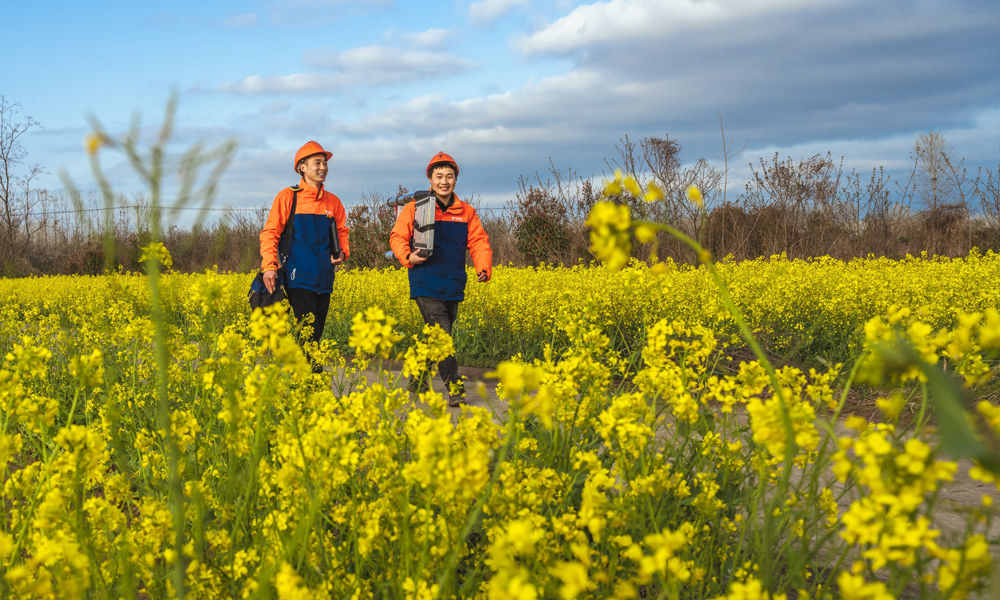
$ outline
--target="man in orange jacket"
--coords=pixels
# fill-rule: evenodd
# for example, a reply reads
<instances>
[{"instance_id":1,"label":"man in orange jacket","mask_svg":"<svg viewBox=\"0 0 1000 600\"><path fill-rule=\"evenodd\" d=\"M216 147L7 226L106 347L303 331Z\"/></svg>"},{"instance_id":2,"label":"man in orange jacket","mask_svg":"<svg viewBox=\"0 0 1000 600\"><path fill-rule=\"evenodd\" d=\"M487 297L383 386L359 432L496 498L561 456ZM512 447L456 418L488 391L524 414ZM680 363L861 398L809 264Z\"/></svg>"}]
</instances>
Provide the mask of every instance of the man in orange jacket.
<instances>
[{"instance_id":1,"label":"man in orange jacket","mask_svg":"<svg viewBox=\"0 0 1000 600\"><path fill-rule=\"evenodd\" d=\"M333 155L324 150L320 144L310 141L301 147L295 155L294 170L302 176L299 185L281 190L275 198L260 238L264 285L270 293L283 285L297 321L301 324L306 315L314 315L312 334L308 339L317 342L321 339L329 308L336 265L343 263L350 254L345 210L338 196L322 189L328 173L328 161ZM287 256L278 257L288 218L292 219ZM322 372L322 366L313 362L313 372ZM282 267L284 281L279 280L278 266ZM332 232L336 232L337 248ZM294 196L295 210L291 215Z\"/></svg>"},{"instance_id":2,"label":"man in orange jacket","mask_svg":"<svg viewBox=\"0 0 1000 600\"><path fill-rule=\"evenodd\" d=\"M410 245L412 240L415 203L411 202L401 209L390 235L390 245L394 254L408 270L411 299L415 300L426 323L439 325L450 335L458 314L459 303L463 300L467 277L465 265L466 249L471 254L478 282L488 282L492 273L492 252L488 237L474 209L460 200L454 192L459 170L455 159L440 151L429 162L426 171L431 190L436 198L433 251L428 258L412 253ZM440 375L448 390L450 406L455 407L464 402L465 396L464 383L458 374L458 364L452 355L440 363ZM409 390L416 391L422 387L412 379Z\"/></svg>"}]
</instances>

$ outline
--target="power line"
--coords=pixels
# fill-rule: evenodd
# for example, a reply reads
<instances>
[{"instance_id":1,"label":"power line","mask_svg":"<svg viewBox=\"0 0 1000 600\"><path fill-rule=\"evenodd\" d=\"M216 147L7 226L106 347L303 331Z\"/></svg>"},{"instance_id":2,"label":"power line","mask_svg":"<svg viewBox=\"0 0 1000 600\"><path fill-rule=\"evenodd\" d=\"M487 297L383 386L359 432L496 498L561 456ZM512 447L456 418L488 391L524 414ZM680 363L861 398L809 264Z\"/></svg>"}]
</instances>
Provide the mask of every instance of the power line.
<instances>
[{"instance_id":1,"label":"power line","mask_svg":"<svg viewBox=\"0 0 1000 600\"><path fill-rule=\"evenodd\" d=\"M65 214L75 214L89 212L112 211L116 210L139 209L153 210L151 206L131 205L124 206L102 207L48 212L43 214L50 216ZM254 212L260 209L252 208L225 208L207 207L209 208L193 207L159 206L159 210L195 210L237 212Z\"/></svg>"},{"instance_id":2,"label":"power line","mask_svg":"<svg viewBox=\"0 0 1000 600\"><path fill-rule=\"evenodd\" d=\"M152 210L152 207L141 205L124 205L126 206L105 207L101 207L48 212L43 213L44 216L50 216L91 212L112 211L118 210L141 209ZM249 208L233 207L229 208L211 207L206 208L196 207L160 206L160 211L173 210L218 211L225 212L256 212L262 208ZM482 207L476 209L477 212L490 211L502 211L507 209L503 207ZM346 209L361 205L355 204L345 206Z\"/></svg>"}]
</instances>

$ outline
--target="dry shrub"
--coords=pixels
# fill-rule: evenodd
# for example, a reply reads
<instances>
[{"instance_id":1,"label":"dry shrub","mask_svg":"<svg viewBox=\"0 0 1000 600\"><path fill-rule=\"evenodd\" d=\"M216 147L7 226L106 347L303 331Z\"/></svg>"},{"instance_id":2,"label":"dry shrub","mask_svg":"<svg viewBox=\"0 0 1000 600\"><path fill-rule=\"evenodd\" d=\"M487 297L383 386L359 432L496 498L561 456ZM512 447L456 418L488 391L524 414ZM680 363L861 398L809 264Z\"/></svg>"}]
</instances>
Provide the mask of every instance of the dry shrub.
<instances>
[{"instance_id":1,"label":"dry shrub","mask_svg":"<svg viewBox=\"0 0 1000 600\"><path fill-rule=\"evenodd\" d=\"M926 209L917 214L917 218L921 226L923 238L921 245L935 250L935 254L953 256L967 253L969 246L966 239L969 233L970 221L967 207L961 204L949 203Z\"/></svg>"},{"instance_id":2,"label":"dry shrub","mask_svg":"<svg viewBox=\"0 0 1000 600\"><path fill-rule=\"evenodd\" d=\"M360 203L349 208L347 215L347 224L350 229L350 242L351 254L348 265L355 268L376 268L393 265L384 256L389 249L389 235L396 219L396 210L386 205L389 198L374 190L369 190L362 193ZM399 187L397 194L406 194L405 189Z\"/></svg>"},{"instance_id":3,"label":"dry shrub","mask_svg":"<svg viewBox=\"0 0 1000 600\"><path fill-rule=\"evenodd\" d=\"M728 202L715 207L708 215L704 236L705 245L715 256L722 257L730 255L736 256L746 254L747 234L753 226L753 219L741 206Z\"/></svg>"},{"instance_id":4,"label":"dry shrub","mask_svg":"<svg viewBox=\"0 0 1000 600\"><path fill-rule=\"evenodd\" d=\"M485 231L489 237L491 247L493 254L494 264L521 264L521 258L516 246L516 238L513 231L512 219L507 210L489 210L477 209L477 213ZM471 256L468 262L471 266Z\"/></svg>"},{"instance_id":5,"label":"dry shrub","mask_svg":"<svg viewBox=\"0 0 1000 600\"><path fill-rule=\"evenodd\" d=\"M569 220L567 208L545 189L526 186L522 179L512 215L515 243L515 248L527 264L537 265L543 262L563 262L569 254Z\"/></svg>"}]
</instances>

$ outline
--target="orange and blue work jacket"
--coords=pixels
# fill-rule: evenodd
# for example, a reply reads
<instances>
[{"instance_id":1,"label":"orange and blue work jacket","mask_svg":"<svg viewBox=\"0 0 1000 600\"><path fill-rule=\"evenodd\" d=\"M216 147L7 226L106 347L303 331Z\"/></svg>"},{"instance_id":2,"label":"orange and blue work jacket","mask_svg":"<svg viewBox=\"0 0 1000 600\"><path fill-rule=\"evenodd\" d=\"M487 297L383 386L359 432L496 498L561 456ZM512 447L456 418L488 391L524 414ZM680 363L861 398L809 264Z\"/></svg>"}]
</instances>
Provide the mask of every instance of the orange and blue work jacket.
<instances>
[{"instance_id":1,"label":"orange and blue work jacket","mask_svg":"<svg viewBox=\"0 0 1000 600\"><path fill-rule=\"evenodd\" d=\"M476 273L485 272L488 280L492 275L492 252L488 237L475 211L472 207L453 196L453 203L445 211L436 201L434 232L434 247L431 255L425 262L415 265L409 264L415 207L415 202L408 203L401 209L390 235L390 245L394 254L408 270L410 289L410 297L429 296L445 301L463 301L467 278L465 263L466 250L470 251Z\"/></svg>"},{"instance_id":2,"label":"orange and blue work jacket","mask_svg":"<svg viewBox=\"0 0 1000 600\"><path fill-rule=\"evenodd\" d=\"M331 248L331 224L335 219L341 249L346 255L350 254L345 210L338 196L324 190L319 194L317 189L308 185L302 179L297 196L291 242L287 259L283 267L286 287L307 289L319 293L331 293L334 276ZM292 188L284 188L275 198L260 237L262 261L261 271L276 271L279 265L278 254L287 219L291 210L293 192Z\"/></svg>"}]
</instances>

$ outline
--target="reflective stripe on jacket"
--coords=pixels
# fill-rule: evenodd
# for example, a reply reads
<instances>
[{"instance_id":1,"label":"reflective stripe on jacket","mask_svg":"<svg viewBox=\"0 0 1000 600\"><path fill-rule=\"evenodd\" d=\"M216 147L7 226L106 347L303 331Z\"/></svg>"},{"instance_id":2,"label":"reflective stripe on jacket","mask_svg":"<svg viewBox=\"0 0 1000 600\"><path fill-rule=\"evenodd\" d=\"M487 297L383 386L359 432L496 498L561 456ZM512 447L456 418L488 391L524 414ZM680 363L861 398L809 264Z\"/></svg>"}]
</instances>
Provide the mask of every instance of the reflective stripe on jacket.
<instances>
[{"instance_id":1,"label":"reflective stripe on jacket","mask_svg":"<svg viewBox=\"0 0 1000 600\"><path fill-rule=\"evenodd\" d=\"M395 255L409 271L410 297L427 296L446 301L463 300L467 277L465 266L465 251L470 251L476 273L485 271L488 279L492 276L492 252L488 237L474 209L454 196L453 204L445 211L435 203L434 249L430 257L423 264L411 265L408 260L413 232L415 202L410 202L401 209L390 235L390 246Z\"/></svg>"},{"instance_id":2,"label":"reflective stripe on jacket","mask_svg":"<svg viewBox=\"0 0 1000 600\"><path fill-rule=\"evenodd\" d=\"M297 194L292 239L287 260L284 266L286 287L307 289L321 293L331 293L334 276L330 248L330 224L336 220L341 249L346 255L350 254L345 210L338 196L324 190L321 197L317 199L317 189L307 185L304 180L299 183L301 189ZM261 271L269 271L278 269L278 250L292 202L293 192L292 188L284 188L275 198L260 237L262 264Z\"/></svg>"}]
</instances>

